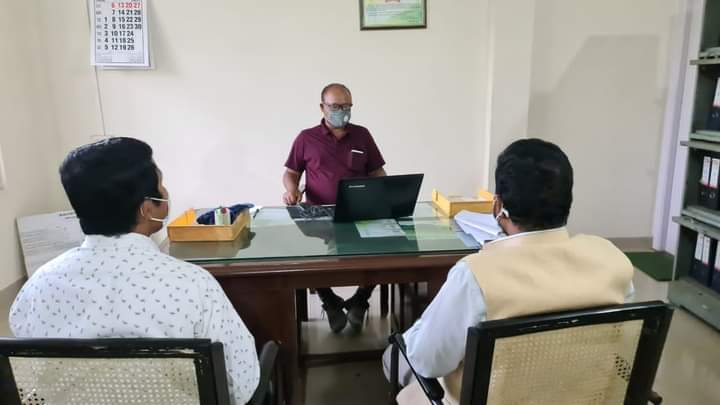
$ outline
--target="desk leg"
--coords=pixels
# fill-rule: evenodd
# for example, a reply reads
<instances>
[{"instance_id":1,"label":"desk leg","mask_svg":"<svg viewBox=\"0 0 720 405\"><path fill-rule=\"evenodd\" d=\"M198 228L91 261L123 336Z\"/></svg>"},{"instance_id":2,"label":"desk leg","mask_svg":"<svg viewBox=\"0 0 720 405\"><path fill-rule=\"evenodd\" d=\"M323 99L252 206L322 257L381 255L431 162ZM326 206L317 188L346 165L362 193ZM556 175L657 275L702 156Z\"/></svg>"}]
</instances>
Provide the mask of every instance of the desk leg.
<instances>
[{"instance_id":1,"label":"desk leg","mask_svg":"<svg viewBox=\"0 0 720 405\"><path fill-rule=\"evenodd\" d=\"M307 289L303 288L296 290L296 301L298 316L301 322L308 322L308 308Z\"/></svg>"},{"instance_id":2,"label":"desk leg","mask_svg":"<svg viewBox=\"0 0 720 405\"><path fill-rule=\"evenodd\" d=\"M401 332L405 330L407 326L406 323L406 297L405 292L406 284L399 284L399 312L400 310L399 319L399 326Z\"/></svg>"},{"instance_id":3,"label":"desk leg","mask_svg":"<svg viewBox=\"0 0 720 405\"><path fill-rule=\"evenodd\" d=\"M282 363L287 369L285 374L284 389L286 394L285 398L288 405L304 402L304 389L296 390L300 378L299 361L300 328L298 328L300 322L296 315L298 310L295 306L296 291L292 289L288 289L276 303L278 311L273 314L268 314L268 316L278 315L278 322L283 325L282 329L281 348L283 359ZM298 393L302 393L302 398L295 398Z\"/></svg>"},{"instance_id":4,"label":"desk leg","mask_svg":"<svg viewBox=\"0 0 720 405\"><path fill-rule=\"evenodd\" d=\"M380 284L380 297L381 317L383 318L387 317L389 310L389 289L392 288L392 285L384 284Z\"/></svg>"},{"instance_id":5,"label":"desk leg","mask_svg":"<svg viewBox=\"0 0 720 405\"><path fill-rule=\"evenodd\" d=\"M428 281L428 297L429 301L432 301L439 291L444 283L446 279L446 274L441 277L435 277Z\"/></svg>"}]
</instances>

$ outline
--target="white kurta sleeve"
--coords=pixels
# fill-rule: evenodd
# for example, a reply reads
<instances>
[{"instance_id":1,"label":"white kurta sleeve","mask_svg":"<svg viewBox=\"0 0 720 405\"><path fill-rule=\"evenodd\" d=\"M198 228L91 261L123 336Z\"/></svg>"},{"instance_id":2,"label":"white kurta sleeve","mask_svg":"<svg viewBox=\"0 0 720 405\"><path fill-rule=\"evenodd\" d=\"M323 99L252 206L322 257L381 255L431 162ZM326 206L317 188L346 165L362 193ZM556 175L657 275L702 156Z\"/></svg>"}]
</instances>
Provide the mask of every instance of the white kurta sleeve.
<instances>
[{"instance_id":1,"label":"white kurta sleeve","mask_svg":"<svg viewBox=\"0 0 720 405\"><path fill-rule=\"evenodd\" d=\"M407 348L407 352L410 363L419 374L428 378L436 378L447 375L457 368L465 356L467 330L470 326L475 326L486 318L486 307L483 294L472 273L465 262L461 261L452 268L445 283L417 322L403 335Z\"/></svg>"}]
</instances>

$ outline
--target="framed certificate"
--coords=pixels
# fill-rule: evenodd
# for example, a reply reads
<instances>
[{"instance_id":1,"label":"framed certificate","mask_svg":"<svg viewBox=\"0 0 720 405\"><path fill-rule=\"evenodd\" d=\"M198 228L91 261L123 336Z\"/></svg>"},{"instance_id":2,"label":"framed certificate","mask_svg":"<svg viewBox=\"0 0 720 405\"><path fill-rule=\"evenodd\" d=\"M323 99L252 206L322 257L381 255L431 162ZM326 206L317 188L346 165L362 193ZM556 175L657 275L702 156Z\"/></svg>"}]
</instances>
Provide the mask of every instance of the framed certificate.
<instances>
[{"instance_id":1,"label":"framed certificate","mask_svg":"<svg viewBox=\"0 0 720 405\"><path fill-rule=\"evenodd\" d=\"M361 30L386 29L427 28L427 7L426 0L359 0L360 4L360 14Z\"/></svg>"}]
</instances>

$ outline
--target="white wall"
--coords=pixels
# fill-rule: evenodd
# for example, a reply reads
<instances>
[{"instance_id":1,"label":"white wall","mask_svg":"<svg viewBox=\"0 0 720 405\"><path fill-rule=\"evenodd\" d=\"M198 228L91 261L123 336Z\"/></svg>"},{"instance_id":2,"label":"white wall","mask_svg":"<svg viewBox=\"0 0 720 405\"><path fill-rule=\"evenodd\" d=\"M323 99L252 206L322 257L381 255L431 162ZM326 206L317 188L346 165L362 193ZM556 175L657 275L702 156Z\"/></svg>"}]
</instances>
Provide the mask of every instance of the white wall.
<instances>
[{"instance_id":1,"label":"white wall","mask_svg":"<svg viewBox=\"0 0 720 405\"><path fill-rule=\"evenodd\" d=\"M676 254L677 250L680 231L680 226L672 222L672 217L680 215L683 205L688 156L688 149L680 146L678 142L688 140L692 125L696 86L698 75L698 67L688 65L687 61L697 58L701 44L703 20L706 0L685 0L687 21L680 34L685 42L685 47L679 50L680 63L677 67L677 93L674 98L670 100L668 109L672 115L666 117L667 124L664 139L666 144L664 152L665 164L665 177L660 180L666 182L658 188L658 201L664 201L664 205L656 206L655 217L655 226L653 230L653 248Z\"/></svg>"},{"instance_id":2,"label":"white wall","mask_svg":"<svg viewBox=\"0 0 720 405\"><path fill-rule=\"evenodd\" d=\"M615 237L648 237L651 232L667 81L669 46L676 43L670 37L681 12L681 0L543 0L536 13L529 125L529 136L540 137L558 143L568 154L575 168L575 203L570 223L573 230Z\"/></svg>"},{"instance_id":3,"label":"white wall","mask_svg":"<svg viewBox=\"0 0 720 405\"><path fill-rule=\"evenodd\" d=\"M0 291L23 276L23 268L15 223L16 217L45 211L50 208L48 201L49 195L58 195L58 186L50 186L50 151L57 148L55 143L57 139L52 131L53 114L47 101L49 94L44 72L42 40L37 22L37 8L35 2L0 0L0 79L0 137L7 178L7 187L0 191L0 268Z\"/></svg>"},{"instance_id":4,"label":"white wall","mask_svg":"<svg viewBox=\"0 0 720 405\"><path fill-rule=\"evenodd\" d=\"M481 153L484 136L484 72L487 57L485 24L476 23L486 17L487 1L429 2L429 29L423 30L360 32L357 6L334 0L303 2L292 0L265 2L226 0L203 3L201 8L188 1L150 1L151 38L155 71L99 71L99 81L108 134L142 138L154 147L172 197L174 213L186 208L249 201L266 205L281 203L282 187L280 179L291 142L301 129L319 124L319 91L331 80L347 83L354 95L353 121L369 128L382 150L390 173L425 172L425 199L434 186L455 193L473 194L480 185ZM51 75L62 143L61 155L101 131L93 72L88 66L88 31L84 3L43 2L44 24L53 35L50 51Z\"/></svg>"},{"instance_id":5,"label":"white wall","mask_svg":"<svg viewBox=\"0 0 720 405\"><path fill-rule=\"evenodd\" d=\"M494 190L495 185L494 175L497 157L510 143L518 139L527 137L531 80L533 57L534 25L536 4L536 0L491 0L489 10L489 64L487 81L488 87L486 98L486 142L484 146L484 162L486 169L483 175L483 183L487 189Z\"/></svg>"}]
</instances>

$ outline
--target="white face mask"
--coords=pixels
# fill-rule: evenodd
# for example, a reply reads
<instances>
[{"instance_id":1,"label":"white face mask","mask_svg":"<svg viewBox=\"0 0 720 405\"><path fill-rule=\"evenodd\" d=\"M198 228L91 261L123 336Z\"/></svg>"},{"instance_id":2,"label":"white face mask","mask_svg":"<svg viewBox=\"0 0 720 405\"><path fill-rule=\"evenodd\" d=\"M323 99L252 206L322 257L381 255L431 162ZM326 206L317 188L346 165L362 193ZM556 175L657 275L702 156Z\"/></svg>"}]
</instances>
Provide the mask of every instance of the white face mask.
<instances>
[{"instance_id":1,"label":"white face mask","mask_svg":"<svg viewBox=\"0 0 720 405\"><path fill-rule=\"evenodd\" d=\"M149 218L152 221L162 223L163 226L166 226L169 220L170 208L170 200L168 199L151 197L147 197L144 199L159 202L163 202L167 203L168 207L168 213L166 217L161 219L150 216ZM144 213L141 206L141 213L144 217Z\"/></svg>"}]
</instances>

